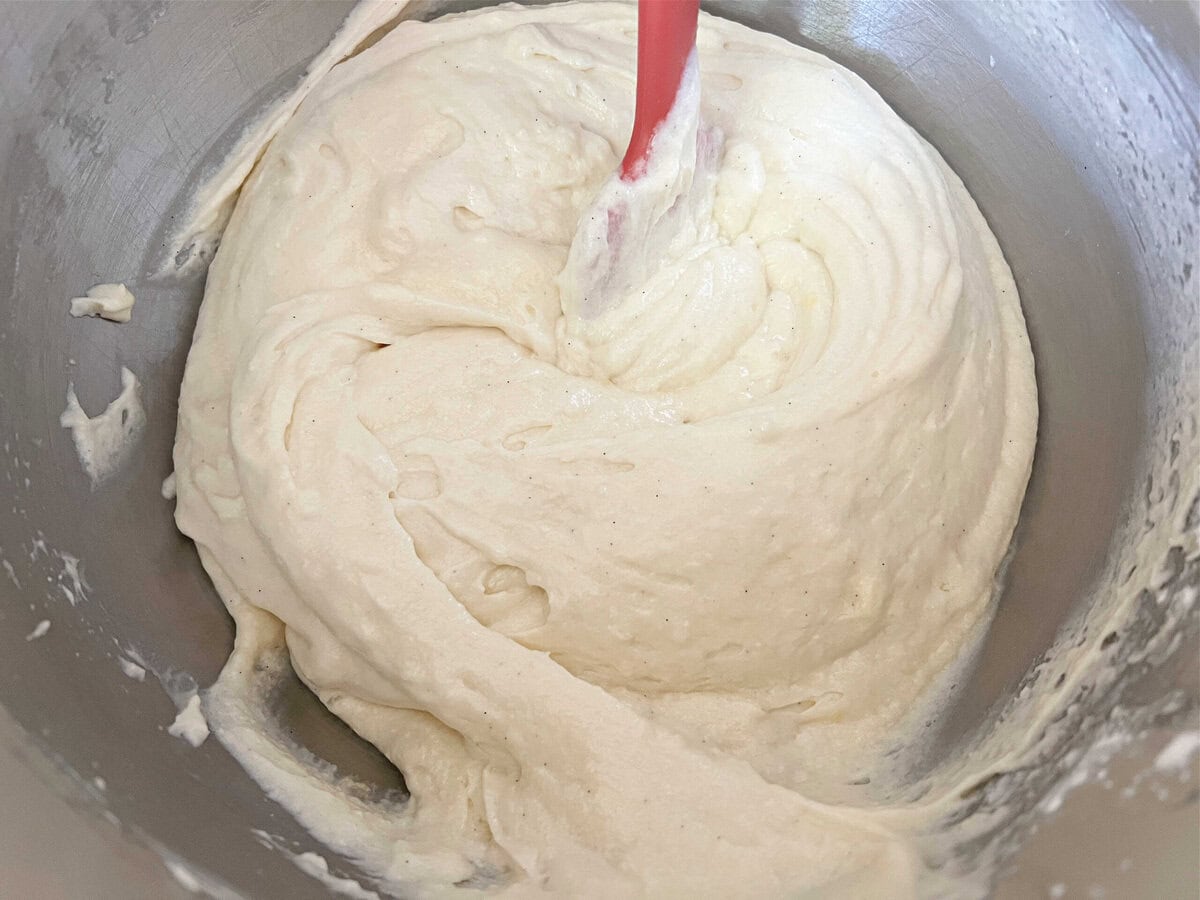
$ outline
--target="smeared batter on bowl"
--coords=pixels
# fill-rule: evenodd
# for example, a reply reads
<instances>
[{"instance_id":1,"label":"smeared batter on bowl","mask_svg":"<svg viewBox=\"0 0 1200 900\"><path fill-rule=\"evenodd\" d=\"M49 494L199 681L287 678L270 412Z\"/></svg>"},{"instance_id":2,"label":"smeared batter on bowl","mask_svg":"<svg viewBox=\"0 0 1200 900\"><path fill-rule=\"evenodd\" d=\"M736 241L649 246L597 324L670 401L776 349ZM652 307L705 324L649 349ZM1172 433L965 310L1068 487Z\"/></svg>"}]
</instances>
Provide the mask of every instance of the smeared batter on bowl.
<instances>
[{"instance_id":1,"label":"smeared batter on bowl","mask_svg":"<svg viewBox=\"0 0 1200 900\"><path fill-rule=\"evenodd\" d=\"M718 18L700 18L701 124L721 139L716 167L690 195L688 242L617 305L585 318L564 298L563 271L582 213L615 168L632 120L635 8L591 3L462 15L429 24L407 22L321 80L267 147L244 186L212 268L182 391L176 457L179 526L191 536L238 625L238 642L219 689L230 698L286 645L293 667L325 703L402 769L414 799L393 816L339 801L295 772L235 713L213 715L214 729L261 779L277 778L316 833L393 881L428 894L498 887L519 896L897 896L914 891L920 863L884 809L862 808L861 786L924 725L914 715L988 619L994 576L1010 539L1031 463L1037 416L1032 360L1012 276L975 204L947 165L858 78L821 56Z\"/></svg>"}]
</instances>

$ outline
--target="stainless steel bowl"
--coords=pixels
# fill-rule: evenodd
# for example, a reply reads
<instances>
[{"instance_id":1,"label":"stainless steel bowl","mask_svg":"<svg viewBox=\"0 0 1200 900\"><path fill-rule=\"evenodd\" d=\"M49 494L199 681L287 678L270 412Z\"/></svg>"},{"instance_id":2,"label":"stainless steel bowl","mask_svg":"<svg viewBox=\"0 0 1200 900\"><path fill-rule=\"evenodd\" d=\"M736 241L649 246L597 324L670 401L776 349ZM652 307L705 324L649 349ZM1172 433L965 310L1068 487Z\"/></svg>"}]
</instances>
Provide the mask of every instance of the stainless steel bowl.
<instances>
[{"instance_id":1,"label":"stainless steel bowl","mask_svg":"<svg viewBox=\"0 0 1200 900\"><path fill-rule=\"evenodd\" d=\"M117 835L181 861L212 888L257 896L319 896L325 889L250 834L260 828L296 850L320 848L213 740L195 750L164 733L176 710L154 675L172 687L211 683L230 650L232 627L190 544L176 532L159 484L170 471L176 398L204 276L159 275L170 231L204 172L233 145L240 125L290 88L348 11L345 3L80 3L0 4L0 297L0 467L5 495L0 517L0 645L0 745L24 761L0 766L0 792L33 769L76 803L119 824L119 832L91 816L110 848ZM1036 355L1042 414L1034 472L996 621L925 755L927 771L973 746L1020 703L1019 688L1044 675L1057 645L1097 643L1117 665L1072 684L1078 702L1063 707L1072 726L1040 767L1019 775L1026 809L1001 817L949 866L1010 844L1032 808L1081 746L1116 717L1127 728L1195 704L1152 678L1195 651L1199 500L1197 243L1200 31L1194 4L856 3L713 0L707 9L823 51L861 74L947 157L976 197L1005 250L1020 287ZM93 414L116 394L121 364L142 378L149 426L131 464L116 478L93 491L58 420L69 381ZM308 751L385 790L400 789L402 777L295 683L277 698L280 716ZM122 327L68 317L66 299L100 281L126 281L138 297L133 322ZM71 854L71 818L62 818L32 871ZM126 677L115 660L133 650L152 670L144 683ZM427 18L479 3L416 2L405 13ZM108 877L153 878L136 852ZM24 640L42 618L52 623L41 639ZM82 585L72 581L69 558L79 558ZM50 793L23 784L50 811Z\"/></svg>"}]
</instances>

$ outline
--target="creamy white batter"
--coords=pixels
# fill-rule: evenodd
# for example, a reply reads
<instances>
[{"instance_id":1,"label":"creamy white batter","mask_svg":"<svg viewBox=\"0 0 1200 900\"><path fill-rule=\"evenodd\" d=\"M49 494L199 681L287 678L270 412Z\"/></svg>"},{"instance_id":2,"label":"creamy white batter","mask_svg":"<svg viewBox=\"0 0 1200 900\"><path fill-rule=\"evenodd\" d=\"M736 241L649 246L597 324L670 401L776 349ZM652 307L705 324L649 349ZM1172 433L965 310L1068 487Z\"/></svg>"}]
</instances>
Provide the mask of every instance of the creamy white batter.
<instances>
[{"instance_id":1,"label":"creamy white batter","mask_svg":"<svg viewBox=\"0 0 1200 900\"><path fill-rule=\"evenodd\" d=\"M310 813L310 828L388 877L430 895L498 883L515 896L900 896L914 891L920 863L884 809L862 809L864 780L883 775L882 757L913 742L936 684L988 620L993 579L1011 535L1030 468L1037 419L1033 366L1015 287L992 234L955 174L863 81L818 54L705 15L698 36L701 98L694 126L712 137L713 169L689 182L685 235L621 302L584 313L565 265L582 216L616 166L632 121L635 8L591 3L464 15L428 24L407 22L321 80L272 141L246 182L212 268L182 391L176 454L178 515L238 623L238 643L216 694L231 699L285 643L296 670L328 706L402 769L415 799L389 820L365 813L341 826ZM273 751L237 714L215 712L212 727L260 775ZM308 802L325 810L326 791L312 786Z\"/></svg>"},{"instance_id":2,"label":"creamy white batter","mask_svg":"<svg viewBox=\"0 0 1200 900\"><path fill-rule=\"evenodd\" d=\"M89 417L78 401L73 382L68 385L66 406L59 420L62 427L70 430L77 455L94 488L104 482L124 465L137 445L145 426L146 416L140 397L141 386L136 376L126 367L121 368L121 392L103 411L94 417Z\"/></svg>"},{"instance_id":3,"label":"creamy white batter","mask_svg":"<svg viewBox=\"0 0 1200 900\"><path fill-rule=\"evenodd\" d=\"M98 284L88 289L84 297L73 298L70 302L70 314L74 317L84 317L91 316L103 318L118 323L125 323L131 320L133 306L136 299L124 284Z\"/></svg>"}]
</instances>

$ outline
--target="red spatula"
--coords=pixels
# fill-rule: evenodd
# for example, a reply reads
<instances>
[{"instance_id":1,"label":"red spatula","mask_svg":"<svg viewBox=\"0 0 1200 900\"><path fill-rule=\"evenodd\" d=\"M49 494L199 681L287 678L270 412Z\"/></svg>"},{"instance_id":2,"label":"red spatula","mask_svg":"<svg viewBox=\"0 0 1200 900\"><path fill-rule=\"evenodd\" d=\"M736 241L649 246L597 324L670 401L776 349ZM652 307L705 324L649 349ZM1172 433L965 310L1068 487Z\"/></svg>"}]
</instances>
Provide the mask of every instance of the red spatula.
<instances>
[{"instance_id":1,"label":"red spatula","mask_svg":"<svg viewBox=\"0 0 1200 900\"><path fill-rule=\"evenodd\" d=\"M658 268L688 210L684 195L690 191L698 156L699 88L697 64L693 61L700 0L639 0L636 92L634 124L628 148L618 168L583 213L559 282L563 309L570 321L593 320L619 303L621 299L646 281Z\"/></svg>"},{"instance_id":2,"label":"red spatula","mask_svg":"<svg viewBox=\"0 0 1200 900\"><path fill-rule=\"evenodd\" d=\"M639 0L636 104L634 124L628 148L620 166L621 177L628 182L634 180L644 171L654 132L666 118L675 101L688 59L694 48L698 20L699 0Z\"/></svg>"}]
</instances>

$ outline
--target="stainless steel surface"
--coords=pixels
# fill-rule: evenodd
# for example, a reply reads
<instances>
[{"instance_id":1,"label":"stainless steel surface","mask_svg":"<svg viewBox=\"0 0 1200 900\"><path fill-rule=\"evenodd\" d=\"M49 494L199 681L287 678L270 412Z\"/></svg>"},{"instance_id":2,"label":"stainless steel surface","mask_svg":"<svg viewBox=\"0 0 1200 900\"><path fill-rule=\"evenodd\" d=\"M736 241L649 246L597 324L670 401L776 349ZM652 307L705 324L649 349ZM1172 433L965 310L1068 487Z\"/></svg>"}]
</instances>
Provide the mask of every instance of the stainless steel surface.
<instances>
[{"instance_id":1,"label":"stainless steel surface","mask_svg":"<svg viewBox=\"0 0 1200 900\"><path fill-rule=\"evenodd\" d=\"M115 657L134 647L163 678L211 683L228 653L232 628L190 545L176 533L158 485L169 472L177 390L203 280L155 277L172 223L204 171L234 142L240 125L291 86L349 8L343 3L69 3L0 5L0 400L1 554L15 577L0 576L0 744L53 759L58 789L117 818L126 837L176 852L246 896L320 896L320 886L249 835L252 827L270 831L300 850L321 848L211 740L196 751L164 732L176 710L151 673L143 684L123 676ZM1037 458L1013 560L994 626L927 754L927 767L975 741L1059 635L1117 596L1143 590L1170 599L1200 579L1195 543L1169 532L1195 498L1180 494L1179 468L1197 461L1197 102L1200 36L1194 7L1185 4L751 3L730 0L705 7L826 52L858 71L941 151L975 194L1007 254L1021 290L1037 358L1042 411ZM116 394L122 364L141 377L150 426L128 470L92 491L58 419L69 380L93 415ZM296 685L279 698L280 716L313 754L388 790L401 787L400 776ZM139 297L132 323L122 326L67 317L66 300L95 282L126 281ZM1122 553L1143 532L1164 537L1160 555L1136 574L1116 568ZM1123 687L1094 692L1079 741L1124 698ZM81 558L87 598L72 607L59 586L73 587L63 555ZM1132 658L1156 636L1148 627L1119 637L1112 652ZM474 3L414 3L422 18ZM1165 589L1146 580L1164 558L1173 574ZM53 623L45 638L24 640L42 618ZM98 773L107 785L99 795L85 786Z\"/></svg>"}]
</instances>

